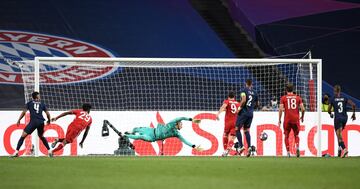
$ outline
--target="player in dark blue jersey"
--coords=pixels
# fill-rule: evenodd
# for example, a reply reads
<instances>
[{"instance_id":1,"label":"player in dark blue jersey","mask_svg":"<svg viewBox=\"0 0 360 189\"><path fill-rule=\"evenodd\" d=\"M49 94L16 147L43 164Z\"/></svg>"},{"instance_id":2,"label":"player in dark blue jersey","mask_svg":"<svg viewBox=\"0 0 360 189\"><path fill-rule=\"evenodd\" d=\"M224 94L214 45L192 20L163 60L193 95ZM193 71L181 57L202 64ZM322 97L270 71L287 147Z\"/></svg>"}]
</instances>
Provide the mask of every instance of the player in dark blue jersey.
<instances>
[{"instance_id":1,"label":"player in dark blue jersey","mask_svg":"<svg viewBox=\"0 0 360 189\"><path fill-rule=\"evenodd\" d=\"M334 118L334 124L336 135L337 135L339 148L338 149L338 156L343 158L347 156L348 152L348 151L343 141L342 136L342 132L346 125L348 118L347 112L346 107L347 109L347 104L350 104L352 107L353 115L351 116L352 120L356 120L355 111L355 105L351 100L346 98L345 96L341 95L341 88L339 85L335 85L334 88L334 96L331 101L328 107L328 114L329 112L331 118ZM331 113L331 111L333 107L335 116Z\"/></svg>"},{"instance_id":2,"label":"player in dark blue jersey","mask_svg":"<svg viewBox=\"0 0 360 189\"><path fill-rule=\"evenodd\" d=\"M50 120L50 115L46 108L45 104L40 101L40 97L39 92L33 92L32 95L33 100L27 103L20 116L17 122L17 126L19 126L20 122L20 121L24 116L28 109L30 113L30 121L23 131L23 132L18 142L15 153L11 156L14 157L18 157L19 155L19 150L23 143L26 136L30 134L36 129L37 129L38 135L41 140L45 146L48 150L48 154L51 158L52 156L52 152L45 137L43 136L44 130L44 122L45 120L42 114L43 110L46 113L47 117L47 124L49 124L51 119Z\"/></svg>"},{"instance_id":3,"label":"player in dark blue jersey","mask_svg":"<svg viewBox=\"0 0 360 189\"><path fill-rule=\"evenodd\" d=\"M240 131L242 127L244 130L244 134L246 138L246 141L248 145L248 150L247 157L249 157L251 153L251 139L250 132L249 130L252 122L254 109L258 106L258 100L257 93L251 88L253 88L252 84L252 80L248 79L247 81L246 79L246 86L241 93L241 97L240 106L238 110L238 115L235 127L236 132L236 136L238 140L239 146L239 150L238 152L240 156L241 154L245 149L243 145L241 132Z\"/></svg>"}]
</instances>

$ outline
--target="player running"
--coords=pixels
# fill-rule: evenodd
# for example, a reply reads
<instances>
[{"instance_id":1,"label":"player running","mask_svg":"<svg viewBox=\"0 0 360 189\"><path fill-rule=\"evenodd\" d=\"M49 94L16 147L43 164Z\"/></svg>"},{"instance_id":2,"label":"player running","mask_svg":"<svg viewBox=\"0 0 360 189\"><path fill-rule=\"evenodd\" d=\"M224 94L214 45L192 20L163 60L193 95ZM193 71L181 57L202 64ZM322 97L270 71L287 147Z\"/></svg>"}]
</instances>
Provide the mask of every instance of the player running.
<instances>
[{"instance_id":1,"label":"player running","mask_svg":"<svg viewBox=\"0 0 360 189\"><path fill-rule=\"evenodd\" d=\"M23 131L23 132L18 142L15 153L10 157L18 157L19 155L19 150L21 147L27 135L31 134L35 129L37 129L38 135L45 147L47 148L49 157L52 157L52 152L45 137L43 136L44 130L44 123L45 119L43 117L42 112L44 111L46 114L48 121L47 119L47 124L51 123L50 122L50 114L47 110L46 105L40 101L40 96L39 92L33 92L32 95L33 100L27 103L20 116L17 122L17 126L19 126L21 120L24 116L28 109L30 113L30 121Z\"/></svg>"},{"instance_id":2,"label":"player running","mask_svg":"<svg viewBox=\"0 0 360 189\"><path fill-rule=\"evenodd\" d=\"M194 123L200 123L200 120L189 118L184 117L180 117L175 119L164 125L160 124L158 124L156 128L144 127L135 127L130 134L130 132L125 132L125 136L129 138L137 140L137 139L149 142L154 142L158 140L163 140L167 138L174 137L175 137L179 138L182 142L198 151L202 151L202 148L193 144L189 142L180 134L179 130L183 129L182 128L182 120L191 121Z\"/></svg>"},{"instance_id":3,"label":"player running","mask_svg":"<svg viewBox=\"0 0 360 189\"><path fill-rule=\"evenodd\" d=\"M228 95L228 98L223 101L223 105L220 108L216 116L217 120L219 120L219 116L221 112L226 111L225 115L224 124L223 142L223 146L225 151L223 152L222 156L227 156L229 153L231 149L234 144L235 134L235 126L237 115L237 110L240 104L239 102L235 100L235 93L231 90Z\"/></svg>"},{"instance_id":4,"label":"player running","mask_svg":"<svg viewBox=\"0 0 360 189\"><path fill-rule=\"evenodd\" d=\"M334 118L334 124L335 130L337 137L339 146L338 151L338 156L343 158L347 156L348 152L348 151L344 143L342 136L342 132L345 128L348 119L347 110L347 104L351 104L353 113L350 119L354 120L356 119L355 112L356 107L354 103L349 99L348 100L345 96L341 95L341 88L339 85L335 85L334 88L334 96L331 101L328 107L328 114L329 112L331 118ZM334 116L331 112L332 108L334 108L335 119Z\"/></svg>"},{"instance_id":5,"label":"player running","mask_svg":"<svg viewBox=\"0 0 360 189\"><path fill-rule=\"evenodd\" d=\"M53 152L56 152L62 149L66 144L71 143L72 143L75 138L81 133L81 131L85 129L82 140L79 144L79 145L82 149L85 138L86 138L90 128L90 126L92 122L92 117L88 114L90 113L91 105L86 103L82 105L82 109L78 109L65 112L56 117L51 120L55 121L64 116L73 114L75 115L75 119L71 122L67 129L65 138L56 138L54 142L54 143L51 144L52 148L55 148ZM60 143L56 148L55 147L58 142L60 142Z\"/></svg>"},{"instance_id":6,"label":"player running","mask_svg":"<svg viewBox=\"0 0 360 189\"><path fill-rule=\"evenodd\" d=\"M242 136L240 131L242 127L243 129L244 127L244 134L246 138L246 141L248 145L248 151L247 156L248 158L251 154L251 142L250 129L253 117L253 113L254 109L258 106L258 98L257 94L253 89L252 81L253 80L250 79L246 80L246 85L242 92L241 93L241 98L240 105L238 111L238 115L235 127L236 135L239 145L239 149L238 153L240 156L245 149L243 145Z\"/></svg>"},{"instance_id":7,"label":"player running","mask_svg":"<svg viewBox=\"0 0 360 189\"><path fill-rule=\"evenodd\" d=\"M293 93L293 85L291 84L287 84L286 88L286 92L287 94L281 97L280 101L279 114L279 124L278 122L279 128L281 124L282 112L285 111L285 115L283 127L284 131L285 139L285 144L287 152L287 156L290 157L289 138L290 131L293 130L294 136L295 136L296 156L300 157L299 143L299 139L300 119L302 123L303 122L305 111L305 110L301 97ZM302 112L301 117L299 115L299 106L301 111Z\"/></svg>"}]
</instances>

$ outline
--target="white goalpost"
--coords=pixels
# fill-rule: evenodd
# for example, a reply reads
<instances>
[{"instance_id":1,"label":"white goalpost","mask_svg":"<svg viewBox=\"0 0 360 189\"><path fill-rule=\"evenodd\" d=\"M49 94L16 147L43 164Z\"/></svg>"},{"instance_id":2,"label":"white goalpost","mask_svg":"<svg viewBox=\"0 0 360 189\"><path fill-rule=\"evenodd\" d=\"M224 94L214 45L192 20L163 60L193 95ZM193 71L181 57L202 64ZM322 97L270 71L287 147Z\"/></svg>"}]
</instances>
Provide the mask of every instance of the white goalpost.
<instances>
[{"instance_id":1,"label":"white goalpost","mask_svg":"<svg viewBox=\"0 0 360 189\"><path fill-rule=\"evenodd\" d=\"M159 150L166 155L218 155L222 151L220 139L223 131L223 121L214 121L212 115L216 113L229 91L235 91L239 100L239 91L243 88L246 79L252 79L254 87L259 96L260 108L255 112L252 128L252 142L255 146L260 143L257 139L257 129L259 125L269 128L276 124L278 119L276 109L267 110L272 99L279 99L284 93L286 83L293 83L297 94L302 97L307 111L305 115L304 132L309 132L311 126L316 126L316 134L312 140L318 150L311 155L321 156L321 112L322 90L322 59L237 59L211 58L86 58L64 57L35 57L33 64L26 63L22 68L25 96L25 100L29 102L32 91L39 91L42 99L55 117L60 112L81 107L81 103L91 103L93 107L92 112L94 122L88 138L88 147L82 150L82 154L108 153L104 146L111 146L116 149L117 144L112 141L107 141L100 136L101 127L104 120L109 120L119 131L123 132L139 126L146 127L156 127L158 123L166 123L176 117L198 117L204 120L200 125L192 125L184 122L184 129L180 131L184 138L193 143L202 144L206 151L202 154L196 154L189 148L175 140L164 141L163 146L132 141L135 145L135 151L137 155L157 155ZM262 155L278 155L275 151L280 153L284 150L282 138L278 139L274 133L263 147L271 148L268 153L265 149ZM302 135L301 141L305 155L311 156L310 151L305 149L308 138ZM39 157L39 140L34 136L35 155ZM71 118L61 121L61 126L65 128L71 122Z\"/></svg>"}]
</instances>

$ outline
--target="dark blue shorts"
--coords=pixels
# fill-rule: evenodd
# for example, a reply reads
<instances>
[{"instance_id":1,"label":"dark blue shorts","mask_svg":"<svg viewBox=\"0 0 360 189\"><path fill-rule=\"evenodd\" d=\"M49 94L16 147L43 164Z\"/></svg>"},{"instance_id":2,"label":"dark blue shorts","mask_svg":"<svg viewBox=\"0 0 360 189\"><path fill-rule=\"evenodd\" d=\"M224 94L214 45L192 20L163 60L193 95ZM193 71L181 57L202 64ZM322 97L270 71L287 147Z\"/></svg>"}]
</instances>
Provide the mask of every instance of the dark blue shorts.
<instances>
[{"instance_id":1,"label":"dark blue shorts","mask_svg":"<svg viewBox=\"0 0 360 189\"><path fill-rule=\"evenodd\" d=\"M25 127L24 132L27 132L25 133L30 134L36 129L38 130L38 134L42 134L44 131L44 122L42 121L30 121L28 125Z\"/></svg>"},{"instance_id":2,"label":"dark blue shorts","mask_svg":"<svg viewBox=\"0 0 360 189\"><path fill-rule=\"evenodd\" d=\"M342 129L344 129L346 125L348 117L347 119L347 117L345 118L336 118L334 119L334 123L335 131L341 128Z\"/></svg>"},{"instance_id":3,"label":"dark blue shorts","mask_svg":"<svg viewBox=\"0 0 360 189\"><path fill-rule=\"evenodd\" d=\"M238 115L238 117L236 123L236 128L237 128L241 129L242 127L246 128L250 128L252 122L253 116L242 115Z\"/></svg>"}]
</instances>

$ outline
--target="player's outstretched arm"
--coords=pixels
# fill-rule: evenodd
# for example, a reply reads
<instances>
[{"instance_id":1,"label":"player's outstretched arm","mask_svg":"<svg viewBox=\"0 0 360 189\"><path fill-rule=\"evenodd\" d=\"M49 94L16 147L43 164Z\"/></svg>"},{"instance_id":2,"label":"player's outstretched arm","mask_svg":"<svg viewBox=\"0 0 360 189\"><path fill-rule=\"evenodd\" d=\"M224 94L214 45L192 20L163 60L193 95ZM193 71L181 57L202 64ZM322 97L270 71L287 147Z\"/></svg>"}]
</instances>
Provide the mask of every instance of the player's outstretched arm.
<instances>
[{"instance_id":1,"label":"player's outstretched arm","mask_svg":"<svg viewBox=\"0 0 360 189\"><path fill-rule=\"evenodd\" d=\"M223 104L220 108L217 114L216 115L216 119L219 120L219 117L220 113L226 110L227 105L228 104L224 103Z\"/></svg>"},{"instance_id":2,"label":"player's outstretched arm","mask_svg":"<svg viewBox=\"0 0 360 189\"><path fill-rule=\"evenodd\" d=\"M354 121L356 118L355 114L356 106L354 102L352 100L348 99L348 103L352 106L352 110L353 114L351 117L352 120Z\"/></svg>"},{"instance_id":3,"label":"player's outstretched arm","mask_svg":"<svg viewBox=\"0 0 360 189\"><path fill-rule=\"evenodd\" d=\"M179 117L177 118L176 118L168 123L169 124L174 124L174 125L178 122L184 120L189 121L193 121L193 119L192 118L184 117Z\"/></svg>"},{"instance_id":4,"label":"player's outstretched arm","mask_svg":"<svg viewBox=\"0 0 360 189\"><path fill-rule=\"evenodd\" d=\"M56 117L51 119L52 122L53 120L53 122L57 120L62 117L64 117L64 116L73 114L73 112L72 111L68 111L66 112L65 112L61 114Z\"/></svg>"},{"instance_id":5,"label":"player's outstretched arm","mask_svg":"<svg viewBox=\"0 0 360 189\"><path fill-rule=\"evenodd\" d=\"M284 104L281 103L279 107L279 114L278 119L279 117L278 121L278 125L280 128L281 124L281 120L284 107Z\"/></svg>"},{"instance_id":6,"label":"player's outstretched arm","mask_svg":"<svg viewBox=\"0 0 360 189\"><path fill-rule=\"evenodd\" d=\"M27 110L28 109L24 108L21 113L17 121L17 126L19 126L21 120L25 115Z\"/></svg>"},{"instance_id":7,"label":"player's outstretched arm","mask_svg":"<svg viewBox=\"0 0 360 189\"><path fill-rule=\"evenodd\" d=\"M190 147L191 147L198 151L203 151L203 147L202 149L199 144L197 147L196 145L191 143L184 138L182 138L184 137L180 134L179 133L177 137L184 143Z\"/></svg>"},{"instance_id":8,"label":"player's outstretched arm","mask_svg":"<svg viewBox=\"0 0 360 189\"><path fill-rule=\"evenodd\" d=\"M50 124L51 118L49 111L46 110L45 113L47 117L47 124Z\"/></svg>"},{"instance_id":9,"label":"player's outstretched arm","mask_svg":"<svg viewBox=\"0 0 360 189\"><path fill-rule=\"evenodd\" d=\"M83 143L85 140L88 134L90 127L91 126L88 126L85 131L83 135L83 137L80 143L79 144L80 147L83 148Z\"/></svg>"},{"instance_id":10,"label":"player's outstretched arm","mask_svg":"<svg viewBox=\"0 0 360 189\"><path fill-rule=\"evenodd\" d=\"M332 103L330 103L328 107L328 111L327 109L329 115L330 115L331 118L333 118L333 115L331 111L332 109Z\"/></svg>"},{"instance_id":11,"label":"player's outstretched arm","mask_svg":"<svg viewBox=\"0 0 360 189\"><path fill-rule=\"evenodd\" d=\"M304 120L305 108L303 103L301 103L300 106L301 113L301 117L300 118L301 122L304 122Z\"/></svg>"}]
</instances>

